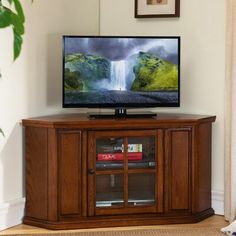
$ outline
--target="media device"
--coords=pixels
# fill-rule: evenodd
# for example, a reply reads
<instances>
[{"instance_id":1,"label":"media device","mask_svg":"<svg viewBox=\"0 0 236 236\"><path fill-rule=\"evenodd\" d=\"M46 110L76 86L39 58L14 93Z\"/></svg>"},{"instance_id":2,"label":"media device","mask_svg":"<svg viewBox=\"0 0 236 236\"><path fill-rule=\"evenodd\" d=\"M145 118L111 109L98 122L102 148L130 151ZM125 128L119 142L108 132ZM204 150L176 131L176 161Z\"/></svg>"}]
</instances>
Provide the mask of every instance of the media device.
<instances>
[{"instance_id":1,"label":"media device","mask_svg":"<svg viewBox=\"0 0 236 236\"><path fill-rule=\"evenodd\" d=\"M63 108L80 108L84 107L91 108L114 108L117 116L127 115L126 109L131 108L170 107L176 107L180 106L180 37L175 36L173 37L156 37L144 36L140 37L114 36L63 36Z\"/></svg>"}]
</instances>

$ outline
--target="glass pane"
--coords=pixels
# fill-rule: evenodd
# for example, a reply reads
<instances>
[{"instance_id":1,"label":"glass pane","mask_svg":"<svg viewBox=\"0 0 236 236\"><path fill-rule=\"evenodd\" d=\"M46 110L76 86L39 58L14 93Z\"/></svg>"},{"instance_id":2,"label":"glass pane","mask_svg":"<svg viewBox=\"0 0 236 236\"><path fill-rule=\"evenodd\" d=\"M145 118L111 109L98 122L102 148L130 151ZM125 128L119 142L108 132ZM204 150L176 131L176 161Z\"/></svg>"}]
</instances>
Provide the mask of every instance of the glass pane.
<instances>
[{"instance_id":1,"label":"glass pane","mask_svg":"<svg viewBox=\"0 0 236 236\"><path fill-rule=\"evenodd\" d=\"M131 137L133 138L128 138L128 166L130 169L135 168L148 168L155 169L155 137Z\"/></svg>"},{"instance_id":2,"label":"glass pane","mask_svg":"<svg viewBox=\"0 0 236 236\"><path fill-rule=\"evenodd\" d=\"M97 139L96 144L96 170L113 169L123 169L124 163L124 156L123 147L124 139L122 138L105 138L101 139Z\"/></svg>"},{"instance_id":3,"label":"glass pane","mask_svg":"<svg viewBox=\"0 0 236 236\"><path fill-rule=\"evenodd\" d=\"M112 175L97 175L96 178L96 207L102 207L119 206L123 206L124 202L124 179L123 175L116 175L110 174Z\"/></svg>"},{"instance_id":4,"label":"glass pane","mask_svg":"<svg viewBox=\"0 0 236 236\"><path fill-rule=\"evenodd\" d=\"M143 173L141 174L129 174L128 179L128 204L133 206L140 205L154 205L155 203L155 173Z\"/></svg>"}]
</instances>

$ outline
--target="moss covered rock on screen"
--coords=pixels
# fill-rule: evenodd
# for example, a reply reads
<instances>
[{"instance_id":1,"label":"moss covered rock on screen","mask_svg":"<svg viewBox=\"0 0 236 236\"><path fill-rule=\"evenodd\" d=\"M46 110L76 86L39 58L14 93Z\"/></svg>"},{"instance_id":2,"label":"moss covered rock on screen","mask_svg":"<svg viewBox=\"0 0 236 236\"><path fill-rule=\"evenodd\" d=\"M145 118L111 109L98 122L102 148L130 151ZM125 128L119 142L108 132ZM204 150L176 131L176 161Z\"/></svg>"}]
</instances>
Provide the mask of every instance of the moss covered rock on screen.
<instances>
[{"instance_id":1,"label":"moss covered rock on screen","mask_svg":"<svg viewBox=\"0 0 236 236\"><path fill-rule=\"evenodd\" d=\"M110 74L110 61L105 58L100 56L86 55L78 53L78 54L69 55L65 56L65 65L66 67L64 72L65 74L65 89L68 90L81 90L85 91L91 89L95 89L94 86L99 80L109 78Z\"/></svg>"},{"instance_id":2,"label":"moss covered rock on screen","mask_svg":"<svg viewBox=\"0 0 236 236\"><path fill-rule=\"evenodd\" d=\"M154 55L148 53L140 52L138 58L138 62L136 66L134 67L135 79L132 85L131 90L136 91L140 91L140 90L144 91L171 90L178 90L178 69L177 65L171 63L163 60Z\"/></svg>"}]
</instances>

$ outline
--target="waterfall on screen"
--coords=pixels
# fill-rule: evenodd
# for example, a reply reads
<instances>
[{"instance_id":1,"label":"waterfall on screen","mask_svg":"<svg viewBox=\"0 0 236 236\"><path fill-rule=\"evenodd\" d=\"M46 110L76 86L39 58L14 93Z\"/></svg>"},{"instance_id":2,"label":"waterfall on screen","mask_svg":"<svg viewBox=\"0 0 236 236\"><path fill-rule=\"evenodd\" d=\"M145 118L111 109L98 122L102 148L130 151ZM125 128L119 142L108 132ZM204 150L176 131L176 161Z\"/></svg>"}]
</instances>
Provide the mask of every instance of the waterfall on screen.
<instances>
[{"instance_id":1,"label":"waterfall on screen","mask_svg":"<svg viewBox=\"0 0 236 236\"><path fill-rule=\"evenodd\" d=\"M119 61L112 61L111 64L111 80L112 86L114 90L126 90L126 62L125 60L121 60Z\"/></svg>"}]
</instances>

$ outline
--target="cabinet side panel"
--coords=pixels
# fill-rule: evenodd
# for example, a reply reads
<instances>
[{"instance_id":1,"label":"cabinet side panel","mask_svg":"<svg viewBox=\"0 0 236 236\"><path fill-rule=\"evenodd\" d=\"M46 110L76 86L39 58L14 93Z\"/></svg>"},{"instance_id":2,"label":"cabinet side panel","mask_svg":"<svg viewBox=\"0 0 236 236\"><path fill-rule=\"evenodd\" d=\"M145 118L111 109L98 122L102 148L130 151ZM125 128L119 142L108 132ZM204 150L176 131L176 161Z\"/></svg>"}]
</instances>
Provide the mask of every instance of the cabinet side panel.
<instances>
[{"instance_id":1,"label":"cabinet side panel","mask_svg":"<svg viewBox=\"0 0 236 236\"><path fill-rule=\"evenodd\" d=\"M58 203L57 199L58 193L58 180L57 175L58 177L58 169L57 140L57 133L56 129L50 128L48 130L48 220L51 221L57 221L58 219Z\"/></svg>"},{"instance_id":2,"label":"cabinet side panel","mask_svg":"<svg viewBox=\"0 0 236 236\"><path fill-rule=\"evenodd\" d=\"M81 132L67 132L61 131L59 135L59 181L60 215L66 215L75 214L80 215L81 207L81 172L80 168L81 148Z\"/></svg>"},{"instance_id":3,"label":"cabinet side panel","mask_svg":"<svg viewBox=\"0 0 236 236\"><path fill-rule=\"evenodd\" d=\"M212 146L211 137L211 131L212 133L211 123L206 123L199 125L198 130L198 153L197 157L198 169L197 173L198 175L199 192L198 195L198 204L197 211L202 211L211 208L211 144Z\"/></svg>"},{"instance_id":4,"label":"cabinet side panel","mask_svg":"<svg viewBox=\"0 0 236 236\"><path fill-rule=\"evenodd\" d=\"M190 178L189 170L190 162L189 164L190 148L191 143L190 140L190 130L172 130L170 137L170 180L170 210L188 210L190 206L189 207L189 202L190 198L189 193L190 188L189 187L190 182L189 178Z\"/></svg>"},{"instance_id":5,"label":"cabinet side panel","mask_svg":"<svg viewBox=\"0 0 236 236\"><path fill-rule=\"evenodd\" d=\"M48 194L47 189L47 184L48 178L47 171L48 167L47 160L47 148L48 150L47 141L47 128L25 127L25 153L26 161L25 159L26 167L26 205L25 216L40 219L47 220L47 198Z\"/></svg>"}]
</instances>

